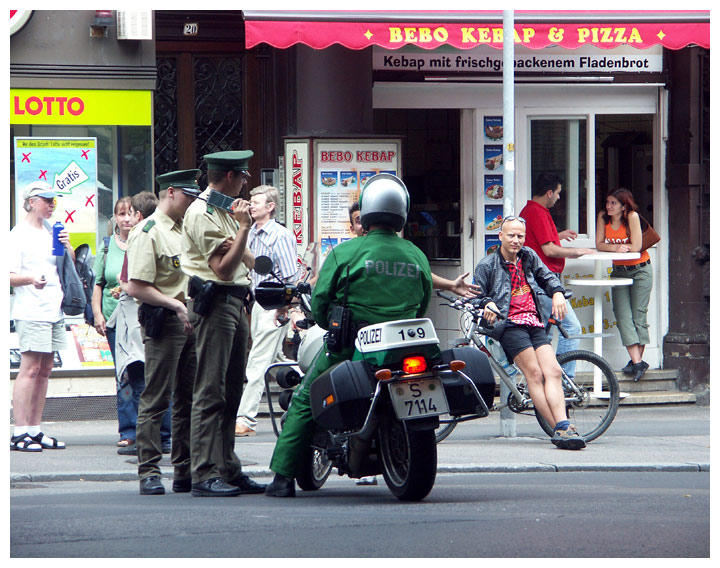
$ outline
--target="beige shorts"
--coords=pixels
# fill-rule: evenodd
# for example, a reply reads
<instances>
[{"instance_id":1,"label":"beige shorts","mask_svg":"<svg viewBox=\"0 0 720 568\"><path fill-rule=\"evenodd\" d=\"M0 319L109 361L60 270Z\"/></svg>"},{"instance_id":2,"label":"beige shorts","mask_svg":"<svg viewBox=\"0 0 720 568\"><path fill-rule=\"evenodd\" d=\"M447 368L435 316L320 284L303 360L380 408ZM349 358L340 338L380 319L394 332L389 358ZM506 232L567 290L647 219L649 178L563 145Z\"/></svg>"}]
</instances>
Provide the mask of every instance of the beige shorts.
<instances>
[{"instance_id":1,"label":"beige shorts","mask_svg":"<svg viewBox=\"0 0 720 568\"><path fill-rule=\"evenodd\" d=\"M65 321L61 320L57 322L41 322L25 320L15 320L15 326L19 340L20 352L33 351L33 352L50 353L67 348L66 338Z\"/></svg>"}]
</instances>

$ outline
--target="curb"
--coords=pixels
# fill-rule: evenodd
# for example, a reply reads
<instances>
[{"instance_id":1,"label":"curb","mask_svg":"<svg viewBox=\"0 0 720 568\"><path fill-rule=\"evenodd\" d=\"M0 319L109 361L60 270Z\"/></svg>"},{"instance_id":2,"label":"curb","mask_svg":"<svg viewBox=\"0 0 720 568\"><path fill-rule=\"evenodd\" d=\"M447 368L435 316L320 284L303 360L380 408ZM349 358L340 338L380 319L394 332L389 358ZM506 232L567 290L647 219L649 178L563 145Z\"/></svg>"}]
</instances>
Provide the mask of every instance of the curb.
<instances>
[{"instance_id":1,"label":"curb","mask_svg":"<svg viewBox=\"0 0 720 568\"><path fill-rule=\"evenodd\" d=\"M571 465L535 464L527 465L457 465L439 466L437 472L441 474L452 473L529 473L548 472L553 473L576 472L710 472L710 463L647 463L645 464L593 464ZM108 472L62 473L10 474L10 483L42 483L60 481L138 481L137 471L131 472ZM270 469L261 469L245 468L245 473L251 477L269 477L274 474ZM161 475L166 479L172 479L172 475Z\"/></svg>"}]
</instances>

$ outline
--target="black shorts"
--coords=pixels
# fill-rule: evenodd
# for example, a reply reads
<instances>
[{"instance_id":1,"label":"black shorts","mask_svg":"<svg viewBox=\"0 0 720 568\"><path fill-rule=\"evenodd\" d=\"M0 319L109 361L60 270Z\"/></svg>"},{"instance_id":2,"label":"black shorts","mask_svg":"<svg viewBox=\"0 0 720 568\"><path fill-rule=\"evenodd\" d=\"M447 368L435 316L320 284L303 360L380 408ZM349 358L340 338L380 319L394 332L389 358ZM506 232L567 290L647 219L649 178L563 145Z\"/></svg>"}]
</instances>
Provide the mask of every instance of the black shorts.
<instances>
[{"instance_id":1,"label":"black shorts","mask_svg":"<svg viewBox=\"0 0 720 568\"><path fill-rule=\"evenodd\" d=\"M512 362L517 354L530 347L536 349L543 345L550 345L551 341L543 327L534 327L522 325L518 325L512 322L508 322L502 335L499 340L509 361Z\"/></svg>"}]
</instances>

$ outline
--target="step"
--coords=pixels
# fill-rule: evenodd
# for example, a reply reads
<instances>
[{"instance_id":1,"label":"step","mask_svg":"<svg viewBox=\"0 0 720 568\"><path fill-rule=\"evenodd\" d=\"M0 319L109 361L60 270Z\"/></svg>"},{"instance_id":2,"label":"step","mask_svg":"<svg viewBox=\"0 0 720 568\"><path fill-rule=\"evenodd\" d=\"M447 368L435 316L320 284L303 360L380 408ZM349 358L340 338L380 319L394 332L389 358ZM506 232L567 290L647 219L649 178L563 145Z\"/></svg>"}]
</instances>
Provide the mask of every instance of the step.
<instances>
[{"instance_id":1,"label":"step","mask_svg":"<svg viewBox=\"0 0 720 568\"><path fill-rule=\"evenodd\" d=\"M620 406L659 404L695 404L697 401L697 395L691 392L682 392L675 390L668 390L664 391L643 392L633 393L626 393L629 395L620 399Z\"/></svg>"}]
</instances>

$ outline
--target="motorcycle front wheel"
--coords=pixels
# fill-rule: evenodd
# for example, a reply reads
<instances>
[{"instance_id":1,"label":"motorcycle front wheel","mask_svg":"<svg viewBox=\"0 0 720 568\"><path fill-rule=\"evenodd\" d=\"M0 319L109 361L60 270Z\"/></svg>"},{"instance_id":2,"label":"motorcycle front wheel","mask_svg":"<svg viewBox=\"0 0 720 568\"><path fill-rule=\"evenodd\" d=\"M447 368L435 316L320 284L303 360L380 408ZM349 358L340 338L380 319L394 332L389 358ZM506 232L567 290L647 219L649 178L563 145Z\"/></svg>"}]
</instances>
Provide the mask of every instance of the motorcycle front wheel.
<instances>
[{"instance_id":1,"label":"motorcycle front wheel","mask_svg":"<svg viewBox=\"0 0 720 568\"><path fill-rule=\"evenodd\" d=\"M383 477L391 492L400 500L413 501L421 500L430 493L434 484L437 468L437 450L434 430L408 430L404 422L388 418L379 428L378 437L381 458L383 466Z\"/></svg>"}]
</instances>

